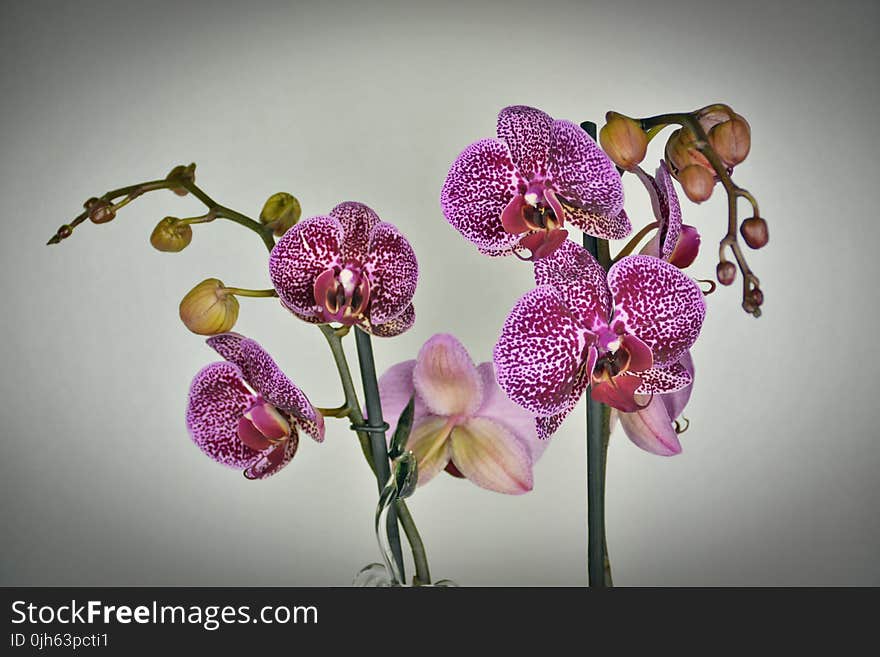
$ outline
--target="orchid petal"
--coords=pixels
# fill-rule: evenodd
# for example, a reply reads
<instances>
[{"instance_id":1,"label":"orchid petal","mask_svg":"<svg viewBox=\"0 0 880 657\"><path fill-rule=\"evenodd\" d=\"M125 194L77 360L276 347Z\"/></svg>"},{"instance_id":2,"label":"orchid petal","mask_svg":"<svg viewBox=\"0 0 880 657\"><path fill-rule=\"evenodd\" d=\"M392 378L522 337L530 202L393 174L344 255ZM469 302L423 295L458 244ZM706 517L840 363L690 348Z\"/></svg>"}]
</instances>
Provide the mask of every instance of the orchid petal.
<instances>
[{"instance_id":1,"label":"orchid petal","mask_svg":"<svg viewBox=\"0 0 880 657\"><path fill-rule=\"evenodd\" d=\"M535 421L535 427L540 442L547 444L548 440L559 428L570 413L577 405L590 382L591 378L588 373L592 371L596 358L596 350L591 348L590 353L591 357L588 361L587 366L579 371L571 390L562 409L553 415L546 417L538 417Z\"/></svg>"},{"instance_id":2,"label":"orchid petal","mask_svg":"<svg viewBox=\"0 0 880 657\"><path fill-rule=\"evenodd\" d=\"M419 352L413 372L413 378L416 389L429 410L436 415L449 416L470 416L480 407L483 397L483 385L479 374L465 347L451 334L436 334L425 343Z\"/></svg>"},{"instance_id":3,"label":"orchid petal","mask_svg":"<svg viewBox=\"0 0 880 657\"><path fill-rule=\"evenodd\" d=\"M643 255L632 255L624 258L613 265L608 274L608 284L614 300L615 318L623 321L627 329L648 345L653 353L655 366L673 363L697 340L705 315L705 304L702 291L694 281L673 266L657 258Z\"/></svg>"},{"instance_id":4,"label":"orchid petal","mask_svg":"<svg viewBox=\"0 0 880 657\"><path fill-rule=\"evenodd\" d=\"M572 241L567 240L550 256L536 261L534 265L535 280L537 285L550 285L560 292L574 315L587 328L592 330L607 323L611 309L611 297L606 280L606 272L588 250Z\"/></svg>"},{"instance_id":5,"label":"orchid petal","mask_svg":"<svg viewBox=\"0 0 880 657\"><path fill-rule=\"evenodd\" d=\"M608 215L594 212L585 208L580 208L564 202L563 206L565 219L572 225L589 235L611 240L626 238L632 231L632 225L625 211L621 209L616 215Z\"/></svg>"},{"instance_id":6,"label":"orchid petal","mask_svg":"<svg viewBox=\"0 0 880 657\"><path fill-rule=\"evenodd\" d=\"M340 264L343 236L343 227L335 217L319 216L307 219L295 225L282 236L272 250L269 260L269 269L272 283L283 303L297 314L316 318L317 313L314 295L314 282L319 275L333 266Z\"/></svg>"},{"instance_id":7,"label":"orchid petal","mask_svg":"<svg viewBox=\"0 0 880 657\"><path fill-rule=\"evenodd\" d=\"M416 317L413 304L409 304L400 315L382 324L375 325L363 326L364 330L373 335L379 337L394 337L403 333L414 325Z\"/></svg>"},{"instance_id":8,"label":"orchid petal","mask_svg":"<svg viewBox=\"0 0 880 657\"><path fill-rule=\"evenodd\" d=\"M651 453L662 456L672 456L680 453L682 449L670 417L659 395L649 401L645 408L629 413L617 413L621 425L629 439L640 448ZM648 402L648 398L640 398L640 403Z\"/></svg>"},{"instance_id":9,"label":"orchid petal","mask_svg":"<svg viewBox=\"0 0 880 657\"><path fill-rule=\"evenodd\" d=\"M374 211L366 205L358 202L348 201L340 204L331 210L330 215L336 218L342 226L344 234L342 246L342 260L354 259L363 262L367 251L371 231L380 220Z\"/></svg>"},{"instance_id":10,"label":"orchid petal","mask_svg":"<svg viewBox=\"0 0 880 657\"><path fill-rule=\"evenodd\" d=\"M249 479L265 479L277 473L289 463L295 455L299 445L298 435L295 431L286 441L264 452L261 457L257 460L244 471L245 477Z\"/></svg>"},{"instance_id":11,"label":"orchid petal","mask_svg":"<svg viewBox=\"0 0 880 657\"><path fill-rule=\"evenodd\" d=\"M594 380L591 387L591 396L594 400L624 412L634 412L639 408L639 404L635 399L635 393L641 384L641 371L638 376L623 374L607 378L598 382Z\"/></svg>"},{"instance_id":12,"label":"orchid petal","mask_svg":"<svg viewBox=\"0 0 880 657\"><path fill-rule=\"evenodd\" d=\"M480 363L477 368L483 383L483 403L473 416L488 419L502 426L513 434L527 447L532 463L536 462L544 452L548 442L538 438L535 425L535 416L510 400L498 384L495 375L493 362Z\"/></svg>"},{"instance_id":13,"label":"orchid petal","mask_svg":"<svg viewBox=\"0 0 880 657\"><path fill-rule=\"evenodd\" d=\"M519 105L507 107L500 111L497 123L497 136L508 145L514 165L523 177L530 179L546 170L547 154L550 142L550 133L553 119L542 111L531 107Z\"/></svg>"},{"instance_id":14,"label":"orchid petal","mask_svg":"<svg viewBox=\"0 0 880 657\"><path fill-rule=\"evenodd\" d=\"M481 487L501 493L512 494L520 494L530 491L533 487L532 462L527 448L505 427L487 418L475 417L454 428L451 435L451 458L457 469L469 480Z\"/></svg>"},{"instance_id":15,"label":"orchid petal","mask_svg":"<svg viewBox=\"0 0 880 657\"><path fill-rule=\"evenodd\" d=\"M693 388L693 379L695 370L693 361L689 350L678 360L678 365L682 367L690 377L691 382L677 391L660 395L661 400L667 408L670 418L674 419L679 417L683 412L690 398Z\"/></svg>"},{"instance_id":16,"label":"orchid petal","mask_svg":"<svg viewBox=\"0 0 880 657\"><path fill-rule=\"evenodd\" d=\"M654 180L659 197L663 221L659 232L664 235L663 240L662 257L668 261L680 239L682 224L682 213L680 203L670 174L665 161L661 161L656 171Z\"/></svg>"},{"instance_id":17,"label":"orchid petal","mask_svg":"<svg viewBox=\"0 0 880 657\"><path fill-rule=\"evenodd\" d=\"M637 394L662 394L676 392L692 384L692 375L678 362L670 365L652 368L636 373L641 382L637 390Z\"/></svg>"},{"instance_id":18,"label":"orchid petal","mask_svg":"<svg viewBox=\"0 0 880 657\"><path fill-rule=\"evenodd\" d=\"M432 479L445 468L449 461L451 452L448 437L454 425L445 417L428 415L414 425L409 439L407 443L407 449L412 452L418 463L418 485L424 485Z\"/></svg>"},{"instance_id":19,"label":"orchid petal","mask_svg":"<svg viewBox=\"0 0 880 657\"><path fill-rule=\"evenodd\" d=\"M542 285L522 296L508 315L494 351L494 361L499 385L513 401L536 415L543 416L553 415L564 408L576 382L587 340L594 338L573 315L563 295L551 286Z\"/></svg>"},{"instance_id":20,"label":"orchid petal","mask_svg":"<svg viewBox=\"0 0 880 657\"><path fill-rule=\"evenodd\" d=\"M190 389L186 413L187 428L195 444L211 459L227 466L239 469L249 466L259 456L258 452L245 445L238 436L238 423L252 403L253 396L243 383L241 370L231 363L219 362L205 366L193 379Z\"/></svg>"},{"instance_id":21,"label":"orchid petal","mask_svg":"<svg viewBox=\"0 0 880 657\"><path fill-rule=\"evenodd\" d=\"M369 316L372 324L383 324L392 320L404 312L411 303L416 288L418 276L418 266L414 250L405 237L391 223L381 222L374 226L370 235L366 259L364 263L371 279Z\"/></svg>"},{"instance_id":22,"label":"orchid petal","mask_svg":"<svg viewBox=\"0 0 880 657\"><path fill-rule=\"evenodd\" d=\"M568 204L587 211L580 219L571 219L572 223L579 225L578 221L587 222L594 231L584 229L589 233L605 239L613 239L611 227L619 222L623 205L623 188L616 167L604 152L582 128L568 121L556 120L551 127L548 155L548 173L554 189ZM586 221L587 217L593 217L592 221Z\"/></svg>"},{"instance_id":23,"label":"orchid petal","mask_svg":"<svg viewBox=\"0 0 880 657\"><path fill-rule=\"evenodd\" d=\"M413 424L418 423L428 412L423 400L416 393L413 377L413 371L416 364L416 360L409 360L393 365L378 380L380 398L384 419L390 424L386 435L389 441L394 434L400 416L410 399L415 395L415 403Z\"/></svg>"},{"instance_id":24,"label":"orchid petal","mask_svg":"<svg viewBox=\"0 0 880 657\"><path fill-rule=\"evenodd\" d=\"M678 241L672 252L666 260L679 269L684 269L692 264L698 255L701 241L700 235L695 227L688 225L682 225Z\"/></svg>"},{"instance_id":25,"label":"orchid petal","mask_svg":"<svg viewBox=\"0 0 880 657\"><path fill-rule=\"evenodd\" d=\"M451 167L441 191L441 208L448 222L482 251L503 251L511 249L518 241L517 235L506 232L501 223L502 213L515 194L519 182L507 144L497 139L483 139L471 145L460 154Z\"/></svg>"},{"instance_id":26,"label":"orchid petal","mask_svg":"<svg viewBox=\"0 0 880 657\"><path fill-rule=\"evenodd\" d=\"M245 381L269 403L292 414L299 425L317 442L323 442L325 429L323 416L313 407L308 398L280 369L272 358L257 342L235 333L225 333L208 339L207 344L213 348L222 356L239 367Z\"/></svg>"}]
</instances>

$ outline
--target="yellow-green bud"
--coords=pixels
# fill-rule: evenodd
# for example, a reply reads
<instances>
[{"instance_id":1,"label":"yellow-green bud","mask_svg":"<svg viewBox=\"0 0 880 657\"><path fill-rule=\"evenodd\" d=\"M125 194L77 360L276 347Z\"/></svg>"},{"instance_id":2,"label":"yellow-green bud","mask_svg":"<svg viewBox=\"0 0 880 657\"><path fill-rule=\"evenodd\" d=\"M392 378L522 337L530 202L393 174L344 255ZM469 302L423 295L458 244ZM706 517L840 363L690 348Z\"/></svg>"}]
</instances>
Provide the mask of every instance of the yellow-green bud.
<instances>
[{"instance_id":1,"label":"yellow-green bud","mask_svg":"<svg viewBox=\"0 0 880 657\"><path fill-rule=\"evenodd\" d=\"M301 216L301 207L297 198L287 192L279 192L269 197L265 203L260 214L260 220L264 225L271 226L275 235L280 237L290 228L298 222Z\"/></svg>"},{"instance_id":2,"label":"yellow-green bud","mask_svg":"<svg viewBox=\"0 0 880 657\"><path fill-rule=\"evenodd\" d=\"M181 251L189 245L192 239L192 229L190 225L182 223L178 218L169 216L162 219L155 227L150 237L150 241L153 247L160 251L167 252L177 252Z\"/></svg>"},{"instance_id":3,"label":"yellow-green bud","mask_svg":"<svg viewBox=\"0 0 880 657\"><path fill-rule=\"evenodd\" d=\"M191 183L195 181L195 174L196 164L192 163L188 165L178 165L173 168L166 177L166 180L173 179L178 179L185 180ZM189 192L184 186L176 186L168 188L179 196L184 196Z\"/></svg>"},{"instance_id":4,"label":"yellow-green bud","mask_svg":"<svg viewBox=\"0 0 880 657\"><path fill-rule=\"evenodd\" d=\"M239 311L239 303L235 296L227 291L221 281L215 278L209 278L196 285L181 301L179 310L180 318L190 331L202 335L213 335L229 331L236 323Z\"/></svg>"},{"instance_id":5,"label":"yellow-green bud","mask_svg":"<svg viewBox=\"0 0 880 657\"><path fill-rule=\"evenodd\" d=\"M601 146L612 161L620 168L631 171L644 160L648 144L648 137L637 121L616 112L611 111L606 114L606 123L599 132L599 139Z\"/></svg>"}]
</instances>

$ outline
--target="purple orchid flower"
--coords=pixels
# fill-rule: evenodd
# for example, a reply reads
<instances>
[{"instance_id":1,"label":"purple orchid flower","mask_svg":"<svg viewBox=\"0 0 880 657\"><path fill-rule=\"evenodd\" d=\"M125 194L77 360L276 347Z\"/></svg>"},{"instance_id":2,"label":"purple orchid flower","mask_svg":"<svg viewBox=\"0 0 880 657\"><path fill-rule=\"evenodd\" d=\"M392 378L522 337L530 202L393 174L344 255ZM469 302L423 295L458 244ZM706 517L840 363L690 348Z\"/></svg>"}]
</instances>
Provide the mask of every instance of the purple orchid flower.
<instances>
[{"instance_id":1,"label":"purple orchid flower","mask_svg":"<svg viewBox=\"0 0 880 657\"><path fill-rule=\"evenodd\" d=\"M609 158L584 130L569 121L555 120L540 110L525 106L511 106L501 110L498 117L496 139L483 139L472 144L460 154L451 167L441 192L441 207L448 221L483 253L491 255L517 254L524 249L531 251L530 261L551 255L567 237L566 220L590 235L606 239L620 239L630 234L631 225L623 209L623 189L618 172Z\"/></svg>"},{"instance_id":2,"label":"purple orchid flower","mask_svg":"<svg viewBox=\"0 0 880 657\"><path fill-rule=\"evenodd\" d=\"M705 303L699 286L675 267L657 258L643 255L625 256L606 273L587 250L568 240L552 256L535 262L536 288L524 295L510 312L494 351L498 382L512 400L537 416L537 430L542 439L551 435L578 401L589 384L593 398L627 413L641 408L634 395L673 392L691 383L690 374L678 361L697 339L705 314Z\"/></svg>"},{"instance_id":3,"label":"purple orchid flower","mask_svg":"<svg viewBox=\"0 0 880 657\"><path fill-rule=\"evenodd\" d=\"M682 223L682 215L680 203L672 179L665 161L661 161L653 178L638 166L634 171L645 186L649 194L658 227L652 239L641 249L640 253L660 258L681 269L690 266L698 255L700 244L700 236L696 228Z\"/></svg>"},{"instance_id":4,"label":"purple orchid flower","mask_svg":"<svg viewBox=\"0 0 880 657\"><path fill-rule=\"evenodd\" d=\"M418 279L418 266L414 251L404 236L391 224L380 220L373 210L358 202L344 202L334 208L328 216L313 217L300 222L285 233L272 250L269 264L271 280L283 304L297 317L311 323L338 323L348 326L355 324L374 335L385 337L401 334L413 325L416 318L412 301Z\"/></svg>"},{"instance_id":5,"label":"purple orchid flower","mask_svg":"<svg viewBox=\"0 0 880 657\"><path fill-rule=\"evenodd\" d=\"M671 456L681 453L682 449L678 436L676 420L682 413L690 398L693 385L694 367L690 352L685 352L677 364L684 368L691 377L691 382L677 391L650 396L636 395L636 402L645 405L634 412L624 413L612 408L612 419L618 419L628 438L641 449L660 456Z\"/></svg>"},{"instance_id":6,"label":"purple orchid flower","mask_svg":"<svg viewBox=\"0 0 880 657\"><path fill-rule=\"evenodd\" d=\"M318 442L324 441L324 417L313 407L304 393L283 374L269 355L254 341L236 333L226 333L211 337L206 342L227 360L210 364L197 374L191 385L186 416L188 430L197 446L213 460L233 468L243 469L246 478L263 479L274 474L287 465L296 453L299 441L297 426Z\"/></svg>"},{"instance_id":7,"label":"purple orchid flower","mask_svg":"<svg viewBox=\"0 0 880 657\"><path fill-rule=\"evenodd\" d=\"M464 346L450 334L436 334L426 342L415 359L392 366L379 380L380 396L385 416L395 420L388 434L393 435L397 419L414 394L415 398L414 420L407 448L413 452L418 462L419 485L424 485L444 469L454 476L466 478L481 487L501 493L522 494L533 488L533 467L547 443L537 438L534 416L509 400L497 384L492 363L488 362L475 366Z\"/></svg>"}]
</instances>

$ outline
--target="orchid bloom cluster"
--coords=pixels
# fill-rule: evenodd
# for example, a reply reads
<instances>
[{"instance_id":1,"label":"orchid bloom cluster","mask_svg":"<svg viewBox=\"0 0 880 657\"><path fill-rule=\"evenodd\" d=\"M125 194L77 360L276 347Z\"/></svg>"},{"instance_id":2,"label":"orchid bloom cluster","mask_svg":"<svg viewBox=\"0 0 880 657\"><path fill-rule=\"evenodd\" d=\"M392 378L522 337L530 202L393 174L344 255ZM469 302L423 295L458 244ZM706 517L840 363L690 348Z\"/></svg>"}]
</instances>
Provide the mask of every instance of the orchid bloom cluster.
<instances>
[{"instance_id":1,"label":"orchid bloom cluster","mask_svg":"<svg viewBox=\"0 0 880 657\"><path fill-rule=\"evenodd\" d=\"M681 453L679 419L694 387L692 348L700 334L713 281L692 279L684 270L696 264L702 240L698 228L684 223L675 181L693 202L704 202L718 183L728 193L728 229L721 242L716 277L724 286L734 282L737 262L743 277L743 308L759 316L764 294L744 258L735 229L753 249L767 244L767 226L752 195L732 182L731 174L750 152L750 125L726 105L711 105L694 112L635 119L610 111L597 143L588 129L528 106L507 106L498 114L496 136L472 143L454 160L440 191L440 209L448 222L484 255L515 257L533 266L535 286L522 295L498 327L492 359L476 365L464 345L447 332L429 337L414 359L392 365L377 380L369 339L395 337L414 327L418 263L412 246L400 230L361 202L343 202L326 214L302 219L299 200L283 191L268 198L257 220L215 202L195 182L195 164L175 167L165 178L124 187L85 202L83 213L57 230L49 244L65 241L82 222L107 223L138 196L160 189L197 197L208 208L204 214L188 218L165 217L155 226L149 241L159 252L178 253L191 244L196 226L224 218L256 232L269 252L266 272L272 287L256 290L227 286L217 277L200 282L180 301L180 319L223 359L205 366L192 381L186 406L186 426L195 445L211 459L261 481L290 465L304 433L319 444L328 436L324 418L348 418L381 489L375 528L388 522L387 539L378 540L387 564L367 566L364 579L403 583L397 521L403 527L413 551L418 583L430 584L424 549L403 499L442 472L494 492L517 495L534 489L536 464L549 441L588 390L593 403L609 407L631 441L648 452L666 456ZM239 318L239 297L276 297L288 316L320 328L331 349L345 399L340 407L318 408L255 340L231 331ZM624 209L623 175L628 172L642 181L654 214L633 236L633 219ZM367 413L358 400L341 340L355 331ZM641 168L650 141L667 125L678 125L652 175ZM735 210L739 197L750 202L754 214L740 224ZM631 238L612 259L608 242ZM583 245L571 239L572 227L583 233Z\"/></svg>"}]
</instances>

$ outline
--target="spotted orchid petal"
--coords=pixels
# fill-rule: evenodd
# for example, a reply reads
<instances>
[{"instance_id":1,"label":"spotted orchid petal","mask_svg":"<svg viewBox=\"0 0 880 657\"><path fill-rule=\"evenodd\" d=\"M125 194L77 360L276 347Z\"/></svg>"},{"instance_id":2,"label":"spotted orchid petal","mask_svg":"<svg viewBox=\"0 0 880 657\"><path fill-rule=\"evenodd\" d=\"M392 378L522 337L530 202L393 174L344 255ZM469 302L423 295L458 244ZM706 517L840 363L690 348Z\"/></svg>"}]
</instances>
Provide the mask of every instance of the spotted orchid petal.
<instances>
[{"instance_id":1,"label":"spotted orchid petal","mask_svg":"<svg viewBox=\"0 0 880 657\"><path fill-rule=\"evenodd\" d=\"M563 202L564 216L569 223L589 235L595 235L607 239L621 239L627 237L632 231L632 225L628 216L622 208L617 215L600 214L584 208L579 208Z\"/></svg>"},{"instance_id":2,"label":"spotted orchid petal","mask_svg":"<svg viewBox=\"0 0 880 657\"><path fill-rule=\"evenodd\" d=\"M448 465L451 454L449 435L454 425L447 417L427 415L420 421L414 424L406 448L412 452L418 463L418 485L424 485L432 479Z\"/></svg>"},{"instance_id":3,"label":"spotted orchid petal","mask_svg":"<svg viewBox=\"0 0 880 657\"><path fill-rule=\"evenodd\" d=\"M520 494L530 491L533 487L532 461L527 447L520 442L514 434L502 425L486 418L474 417L455 427L450 437L451 460L462 475L479 486L494 491L509 494Z\"/></svg>"},{"instance_id":4,"label":"spotted orchid petal","mask_svg":"<svg viewBox=\"0 0 880 657\"><path fill-rule=\"evenodd\" d=\"M402 313L393 319L383 324L374 325L363 323L359 324L365 331L377 337L394 337L403 333L408 330L414 325L416 316L413 304L410 304Z\"/></svg>"},{"instance_id":5,"label":"spotted orchid petal","mask_svg":"<svg viewBox=\"0 0 880 657\"><path fill-rule=\"evenodd\" d=\"M503 141L496 139L483 139L471 145L461 153L452 165L442 188L440 200L443 213L450 224L483 252L511 252L519 240L519 236L505 231L500 219L503 212L515 194L520 180L516 173L509 148Z\"/></svg>"},{"instance_id":6,"label":"spotted orchid petal","mask_svg":"<svg viewBox=\"0 0 880 657\"><path fill-rule=\"evenodd\" d=\"M681 445L661 395L657 395L652 398L639 395L636 400L641 404L646 406L634 412L618 414L621 425L629 439L640 448L650 453L662 456L670 456L678 454L682 451Z\"/></svg>"},{"instance_id":7,"label":"spotted orchid petal","mask_svg":"<svg viewBox=\"0 0 880 657\"><path fill-rule=\"evenodd\" d=\"M275 474L288 464L294 456L298 448L298 437L295 432L288 440L281 444L277 445L263 453L255 462L244 471L245 478L253 479L265 479Z\"/></svg>"},{"instance_id":8,"label":"spotted orchid petal","mask_svg":"<svg viewBox=\"0 0 880 657\"><path fill-rule=\"evenodd\" d=\"M323 442L325 429L323 416L315 409L306 396L280 369L268 353L256 342L236 333L227 333L208 338L207 343L224 358L238 367L245 381L270 404L291 414L299 426L317 442Z\"/></svg>"},{"instance_id":9,"label":"spotted orchid petal","mask_svg":"<svg viewBox=\"0 0 880 657\"><path fill-rule=\"evenodd\" d=\"M671 264L680 269L684 269L692 264L698 255L701 241L700 235L694 226L683 224L678 241L667 260Z\"/></svg>"},{"instance_id":10,"label":"spotted orchid petal","mask_svg":"<svg viewBox=\"0 0 880 657\"><path fill-rule=\"evenodd\" d=\"M331 216L319 216L307 219L295 225L280 238L270 254L269 263L270 276L274 287L283 303L299 316L312 317L318 316L314 293L315 279L329 268L340 263L343 240L343 228L339 220Z\"/></svg>"},{"instance_id":11,"label":"spotted orchid petal","mask_svg":"<svg viewBox=\"0 0 880 657\"><path fill-rule=\"evenodd\" d=\"M570 413L577 405L592 380L587 373L591 372L596 359L596 350L591 348L587 366L578 372L573 386L564 401L562 408L556 413L547 417L536 417L535 426L539 440L546 444L548 440L559 428Z\"/></svg>"},{"instance_id":12,"label":"spotted orchid petal","mask_svg":"<svg viewBox=\"0 0 880 657\"><path fill-rule=\"evenodd\" d=\"M672 178L665 161L661 161L656 171L654 180L657 188L660 211L663 221L660 232L663 236L663 242L661 254L664 259L668 260L679 241L682 227L682 213L680 203L673 182Z\"/></svg>"},{"instance_id":13,"label":"spotted orchid petal","mask_svg":"<svg viewBox=\"0 0 880 657\"><path fill-rule=\"evenodd\" d=\"M208 456L215 461L233 468L241 469L250 466L261 454L246 445L238 438L238 423L252 403L253 396L244 384L241 372L237 366L226 362L218 362L205 366L195 377L190 388L186 416L187 428L195 444Z\"/></svg>"},{"instance_id":14,"label":"spotted orchid petal","mask_svg":"<svg viewBox=\"0 0 880 657\"><path fill-rule=\"evenodd\" d=\"M539 439L535 425L535 416L510 400L497 383L493 362L480 363L477 368L483 383L483 400L479 409L475 412L474 416L490 420L510 431L527 449L532 463L536 462L543 453L549 441Z\"/></svg>"},{"instance_id":15,"label":"spotted orchid petal","mask_svg":"<svg viewBox=\"0 0 880 657\"><path fill-rule=\"evenodd\" d=\"M536 286L549 285L559 291L573 313L586 328L593 330L607 323L611 309L611 297L606 280L606 272L588 250L572 241L567 240L550 256L535 261L534 268Z\"/></svg>"},{"instance_id":16,"label":"spotted orchid petal","mask_svg":"<svg viewBox=\"0 0 880 657\"><path fill-rule=\"evenodd\" d=\"M472 415L481 405L483 398L483 383L475 365L463 345L451 334L436 334L425 343L418 354L413 372L413 377L416 390L430 412L438 415L451 417Z\"/></svg>"},{"instance_id":17,"label":"spotted orchid petal","mask_svg":"<svg viewBox=\"0 0 880 657\"><path fill-rule=\"evenodd\" d=\"M379 222L372 229L369 236L366 259L364 263L371 281L369 315L371 324L380 325L394 320L410 307L416 288L418 277L418 266L415 254L409 242L391 223Z\"/></svg>"},{"instance_id":18,"label":"spotted orchid petal","mask_svg":"<svg viewBox=\"0 0 880 657\"><path fill-rule=\"evenodd\" d=\"M572 313L563 295L552 286L542 285L522 296L508 315L494 350L494 360L499 384L511 400L538 416L551 416L561 411L576 384L585 347L594 337Z\"/></svg>"},{"instance_id":19,"label":"spotted orchid petal","mask_svg":"<svg viewBox=\"0 0 880 657\"><path fill-rule=\"evenodd\" d=\"M679 362L661 367L655 367L642 371L633 374L639 377L641 384L635 391L639 394L662 394L676 392L692 384L692 375Z\"/></svg>"},{"instance_id":20,"label":"spotted orchid petal","mask_svg":"<svg viewBox=\"0 0 880 657\"><path fill-rule=\"evenodd\" d=\"M531 107L519 105L507 107L500 111L497 123L497 137L507 144L514 164L521 175L528 180L535 176L546 172L548 150L550 143L550 135L553 119L542 111Z\"/></svg>"},{"instance_id":21,"label":"spotted orchid petal","mask_svg":"<svg viewBox=\"0 0 880 657\"><path fill-rule=\"evenodd\" d=\"M612 266L608 274L608 284L614 300L614 315L616 320L622 321L628 330L648 345L653 354L655 367L674 363L697 340L705 315L705 304L702 291L695 282L676 268L660 259L644 255L632 255L622 259Z\"/></svg>"},{"instance_id":22,"label":"spotted orchid petal","mask_svg":"<svg viewBox=\"0 0 880 657\"><path fill-rule=\"evenodd\" d=\"M580 227L590 234L606 239L615 239L622 236L610 228L617 223L623 208L623 189L620 178L615 166L604 152L582 128L568 121L556 119L551 126L548 154L548 174L556 193L569 204L586 212L578 217L566 215L572 223ZM580 225L579 221L589 225L590 231ZM596 220L585 221L590 216Z\"/></svg>"},{"instance_id":23,"label":"spotted orchid petal","mask_svg":"<svg viewBox=\"0 0 880 657\"><path fill-rule=\"evenodd\" d=\"M354 259L363 261L367 252L371 233L376 224L381 221L373 210L364 204L357 202L348 201L338 205L329 213L339 221L343 229L342 260Z\"/></svg>"},{"instance_id":24,"label":"spotted orchid petal","mask_svg":"<svg viewBox=\"0 0 880 657\"><path fill-rule=\"evenodd\" d=\"M690 379L690 383L675 391L665 394L661 394L660 398L666 407L669 414L670 418L674 419L679 417L683 413L684 409L689 401L692 392L695 369L691 354L688 350L679 360L677 364L685 370Z\"/></svg>"}]
</instances>

